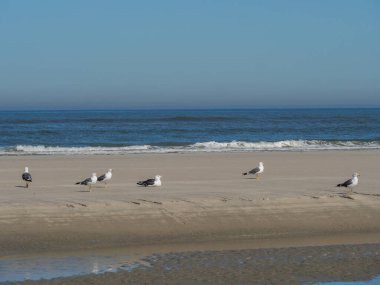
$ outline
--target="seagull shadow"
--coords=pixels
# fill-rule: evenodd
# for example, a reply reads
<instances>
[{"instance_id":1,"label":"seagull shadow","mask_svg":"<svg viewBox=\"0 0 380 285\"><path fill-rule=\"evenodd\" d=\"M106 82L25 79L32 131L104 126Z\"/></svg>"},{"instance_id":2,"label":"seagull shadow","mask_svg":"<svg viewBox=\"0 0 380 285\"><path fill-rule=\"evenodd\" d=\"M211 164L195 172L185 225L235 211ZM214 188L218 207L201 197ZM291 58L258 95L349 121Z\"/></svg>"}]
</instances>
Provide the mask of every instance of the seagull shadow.
<instances>
[{"instance_id":1,"label":"seagull shadow","mask_svg":"<svg viewBox=\"0 0 380 285\"><path fill-rule=\"evenodd\" d=\"M253 177L246 177L243 179L250 180L257 180L257 178Z\"/></svg>"},{"instance_id":2,"label":"seagull shadow","mask_svg":"<svg viewBox=\"0 0 380 285\"><path fill-rule=\"evenodd\" d=\"M86 190L79 190L75 192L87 192L88 193L92 191Z\"/></svg>"},{"instance_id":3,"label":"seagull shadow","mask_svg":"<svg viewBox=\"0 0 380 285\"><path fill-rule=\"evenodd\" d=\"M18 185L14 186L17 188L23 188L27 189L29 187Z\"/></svg>"}]
</instances>

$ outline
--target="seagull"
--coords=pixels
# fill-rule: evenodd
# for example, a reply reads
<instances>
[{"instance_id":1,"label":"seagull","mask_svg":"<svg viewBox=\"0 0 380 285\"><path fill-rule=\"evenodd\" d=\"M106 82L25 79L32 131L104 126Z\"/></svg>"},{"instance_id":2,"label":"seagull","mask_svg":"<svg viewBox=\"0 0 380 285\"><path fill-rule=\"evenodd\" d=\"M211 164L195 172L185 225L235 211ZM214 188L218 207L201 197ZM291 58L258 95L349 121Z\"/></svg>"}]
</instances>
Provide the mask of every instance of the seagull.
<instances>
[{"instance_id":1,"label":"seagull","mask_svg":"<svg viewBox=\"0 0 380 285\"><path fill-rule=\"evenodd\" d=\"M343 183L337 185L336 187L346 187L350 188L351 193L352 191L352 189L356 186L358 185L358 176L360 176L360 174L356 172L354 174L353 172L352 178L348 180Z\"/></svg>"},{"instance_id":2,"label":"seagull","mask_svg":"<svg viewBox=\"0 0 380 285\"><path fill-rule=\"evenodd\" d=\"M80 182L77 182L76 185L80 184L81 185L88 185L89 187L90 192L91 190L91 186L95 184L97 182L97 178L96 173L92 173L92 176L91 177L84 180Z\"/></svg>"},{"instance_id":3,"label":"seagull","mask_svg":"<svg viewBox=\"0 0 380 285\"><path fill-rule=\"evenodd\" d=\"M258 167L257 167L253 169L248 172L243 173L243 175L247 175L250 174L255 175L258 180L259 178L259 174L263 173L264 171L264 166L263 162L259 162L259 163Z\"/></svg>"},{"instance_id":4,"label":"seagull","mask_svg":"<svg viewBox=\"0 0 380 285\"><path fill-rule=\"evenodd\" d=\"M144 181L141 181L137 182L137 184L145 187L150 186L160 186L162 185L161 181L161 177L160 175L156 175L154 179L148 179Z\"/></svg>"},{"instance_id":5,"label":"seagull","mask_svg":"<svg viewBox=\"0 0 380 285\"><path fill-rule=\"evenodd\" d=\"M22 175L22 179L26 182L26 186L24 187L28 188L29 187L29 183L32 182L32 177L30 173L29 174L29 170L28 167L25 167L25 170L23 174Z\"/></svg>"},{"instance_id":6,"label":"seagull","mask_svg":"<svg viewBox=\"0 0 380 285\"><path fill-rule=\"evenodd\" d=\"M97 181L102 182L106 183L104 184L107 185L107 181L111 180L112 176L112 169L109 169L107 173L106 171L106 173L102 175L97 178Z\"/></svg>"}]
</instances>

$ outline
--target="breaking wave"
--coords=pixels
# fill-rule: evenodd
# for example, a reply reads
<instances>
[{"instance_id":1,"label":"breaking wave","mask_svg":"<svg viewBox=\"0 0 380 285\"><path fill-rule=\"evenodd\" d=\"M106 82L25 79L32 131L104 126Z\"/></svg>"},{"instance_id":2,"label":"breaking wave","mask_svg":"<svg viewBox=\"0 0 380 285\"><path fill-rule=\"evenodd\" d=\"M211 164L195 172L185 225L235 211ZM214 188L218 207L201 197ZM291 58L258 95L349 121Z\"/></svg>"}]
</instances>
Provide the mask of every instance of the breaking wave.
<instances>
[{"instance_id":1,"label":"breaking wave","mask_svg":"<svg viewBox=\"0 0 380 285\"><path fill-rule=\"evenodd\" d=\"M166 145L160 144L160 146L146 145L140 145L116 147L103 146L85 147L70 147L50 146L36 145L38 146L24 145L19 145L12 147L0 148L0 155L78 155L101 154L123 154L146 153L166 153L179 152L183 153L194 152L239 152L262 151L307 151L330 150L367 150L380 149L380 141L362 142L364 141L332 141L310 140L283 140L285 141L268 142L264 141L258 142L250 142L240 141L222 142L210 141L180 146Z\"/></svg>"}]
</instances>

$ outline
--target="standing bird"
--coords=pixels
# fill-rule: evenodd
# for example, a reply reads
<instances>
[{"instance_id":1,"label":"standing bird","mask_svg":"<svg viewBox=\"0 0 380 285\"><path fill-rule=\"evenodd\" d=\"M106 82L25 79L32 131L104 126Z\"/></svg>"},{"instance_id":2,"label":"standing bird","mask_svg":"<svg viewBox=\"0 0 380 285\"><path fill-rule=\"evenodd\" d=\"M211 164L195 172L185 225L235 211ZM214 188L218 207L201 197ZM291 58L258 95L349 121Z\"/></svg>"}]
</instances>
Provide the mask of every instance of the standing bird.
<instances>
[{"instance_id":1,"label":"standing bird","mask_svg":"<svg viewBox=\"0 0 380 285\"><path fill-rule=\"evenodd\" d=\"M25 167L25 170L23 174L22 173L22 178L26 183L25 189L26 188L30 187L29 186L29 183L33 182L32 181L32 177L30 173L29 174L29 170L28 167Z\"/></svg>"},{"instance_id":2,"label":"standing bird","mask_svg":"<svg viewBox=\"0 0 380 285\"><path fill-rule=\"evenodd\" d=\"M109 169L107 173L106 171L106 173L102 175L97 178L97 181L102 182L104 182L107 187L107 181L111 180L112 176L112 169Z\"/></svg>"},{"instance_id":3,"label":"standing bird","mask_svg":"<svg viewBox=\"0 0 380 285\"><path fill-rule=\"evenodd\" d=\"M349 188L351 192L354 187L358 185L358 180L359 182L358 176L360 176L360 174L356 172L354 174L353 172L352 178L348 180L343 183L337 185L336 187L344 187Z\"/></svg>"},{"instance_id":4,"label":"standing bird","mask_svg":"<svg viewBox=\"0 0 380 285\"><path fill-rule=\"evenodd\" d=\"M96 173L92 173L92 176L91 177L84 180L80 182L77 182L76 185L80 184L81 185L88 185L89 187L89 191L91 191L91 186L95 184L97 182L97 178Z\"/></svg>"},{"instance_id":5,"label":"standing bird","mask_svg":"<svg viewBox=\"0 0 380 285\"><path fill-rule=\"evenodd\" d=\"M243 173L243 175L247 175L250 174L255 175L257 179L259 179L259 175L264 172L264 166L263 162L259 162L259 163L258 167L257 167L253 169L248 172Z\"/></svg>"},{"instance_id":6,"label":"standing bird","mask_svg":"<svg viewBox=\"0 0 380 285\"><path fill-rule=\"evenodd\" d=\"M154 179L148 179L144 181L141 181L137 182L137 184L145 187L150 186L160 186L162 185L161 181L161 177L160 175L156 175Z\"/></svg>"}]
</instances>

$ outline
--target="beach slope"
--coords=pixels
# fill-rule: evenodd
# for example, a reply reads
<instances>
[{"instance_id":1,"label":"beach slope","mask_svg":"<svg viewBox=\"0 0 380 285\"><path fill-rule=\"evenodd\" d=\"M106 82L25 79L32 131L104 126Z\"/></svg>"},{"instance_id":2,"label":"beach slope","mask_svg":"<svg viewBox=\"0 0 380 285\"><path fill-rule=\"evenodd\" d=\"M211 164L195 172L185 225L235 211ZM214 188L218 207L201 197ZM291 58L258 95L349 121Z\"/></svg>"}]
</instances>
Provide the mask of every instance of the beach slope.
<instances>
[{"instance_id":1,"label":"beach slope","mask_svg":"<svg viewBox=\"0 0 380 285\"><path fill-rule=\"evenodd\" d=\"M342 152L293 152L169 154L131 155L119 156L32 156L2 157L0 161L0 252L2 256L12 255L117 248L155 246L155 252L161 247L169 251L176 246L187 249L218 249L276 247L380 242L380 188L377 180L380 157L378 151ZM104 184L96 184L91 193L86 186L73 185L94 172L101 174L109 168L113 168L113 179L106 188ZM353 194L347 195L345 190L334 186L350 177L354 170L361 173L360 181ZM157 174L163 175L163 187L138 187L137 181L152 177ZM259 161L264 161L265 171L260 180L241 175L256 166ZM28 165L34 180L28 190L20 179L23 167Z\"/></svg>"}]
</instances>

